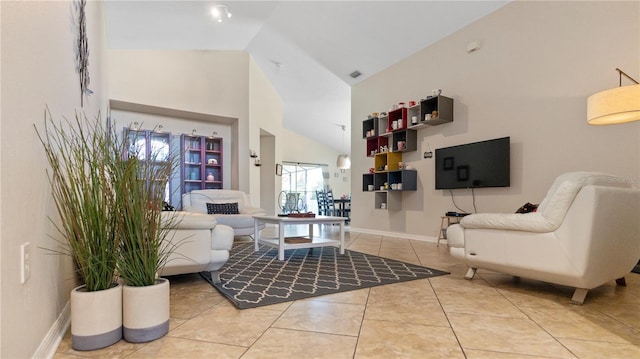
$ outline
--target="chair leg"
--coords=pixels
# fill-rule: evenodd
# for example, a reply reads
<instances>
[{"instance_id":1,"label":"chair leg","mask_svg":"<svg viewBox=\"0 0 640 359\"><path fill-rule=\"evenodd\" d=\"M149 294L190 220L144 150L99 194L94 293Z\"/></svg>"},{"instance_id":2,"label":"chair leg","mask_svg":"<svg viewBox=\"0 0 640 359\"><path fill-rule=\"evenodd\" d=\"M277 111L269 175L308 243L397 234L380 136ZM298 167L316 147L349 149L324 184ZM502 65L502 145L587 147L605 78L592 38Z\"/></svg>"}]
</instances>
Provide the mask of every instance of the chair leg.
<instances>
[{"instance_id":1,"label":"chair leg","mask_svg":"<svg viewBox=\"0 0 640 359\"><path fill-rule=\"evenodd\" d=\"M616 279L616 284L620 286L626 286L626 282L625 277L621 277L621 278Z\"/></svg>"},{"instance_id":2,"label":"chair leg","mask_svg":"<svg viewBox=\"0 0 640 359\"><path fill-rule=\"evenodd\" d=\"M211 278L213 283L220 283L221 281L219 273L219 271L215 270L217 271L210 271Z\"/></svg>"},{"instance_id":3,"label":"chair leg","mask_svg":"<svg viewBox=\"0 0 640 359\"><path fill-rule=\"evenodd\" d=\"M580 288L576 288L570 302L571 304L582 305L585 299L588 292L588 289Z\"/></svg>"},{"instance_id":4,"label":"chair leg","mask_svg":"<svg viewBox=\"0 0 640 359\"><path fill-rule=\"evenodd\" d=\"M474 277L478 268L476 268L470 267L465 275L464 279L470 280Z\"/></svg>"}]
</instances>

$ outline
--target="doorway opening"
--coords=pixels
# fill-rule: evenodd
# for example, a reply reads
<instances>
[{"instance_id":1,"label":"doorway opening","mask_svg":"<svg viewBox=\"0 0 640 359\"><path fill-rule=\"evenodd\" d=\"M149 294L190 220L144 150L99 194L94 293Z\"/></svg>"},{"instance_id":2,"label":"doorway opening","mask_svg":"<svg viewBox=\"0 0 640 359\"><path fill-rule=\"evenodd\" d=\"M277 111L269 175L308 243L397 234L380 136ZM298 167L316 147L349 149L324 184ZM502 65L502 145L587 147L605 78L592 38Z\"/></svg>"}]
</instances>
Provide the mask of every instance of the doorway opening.
<instances>
[{"instance_id":1,"label":"doorway opening","mask_svg":"<svg viewBox=\"0 0 640 359\"><path fill-rule=\"evenodd\" d=\"M327 181L329 178L328 165L322 164L283 162L282 179L282 191L278 199L278 203L282 213L301 212L311 212L318 213L318 205L316 196L316 192L325 189L328 185Z\"/></svg>"}]
</instances>

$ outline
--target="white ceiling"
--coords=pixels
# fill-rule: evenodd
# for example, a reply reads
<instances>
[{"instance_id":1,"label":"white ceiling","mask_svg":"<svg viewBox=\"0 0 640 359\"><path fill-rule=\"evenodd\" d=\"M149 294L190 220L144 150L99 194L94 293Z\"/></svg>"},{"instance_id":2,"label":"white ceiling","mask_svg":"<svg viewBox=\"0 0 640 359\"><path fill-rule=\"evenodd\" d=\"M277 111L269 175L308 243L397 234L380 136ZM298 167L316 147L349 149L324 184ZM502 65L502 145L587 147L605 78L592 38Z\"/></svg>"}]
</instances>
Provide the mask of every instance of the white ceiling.
<instances>
[{"instance_id":1,"label":"white ceiling","mask_svg":"<svg viewBox=\"0 0 640 359\"><path fill-rule=\"evenodd\" d=\"M505 5L507 1L126 1L106 0L105 7L107 34L110 48L121 49L243 50L249 52L278 91L283 102L285 128L332 147L341 152L350 153L350 87L368 77L411 55ZM225 4L233 15L230 19L219 24L208 14L211 6ZM356 69L364 74L354 80L348 75ZM344 137L340 125L346 125Z\"/></svg>"}]
</instances>

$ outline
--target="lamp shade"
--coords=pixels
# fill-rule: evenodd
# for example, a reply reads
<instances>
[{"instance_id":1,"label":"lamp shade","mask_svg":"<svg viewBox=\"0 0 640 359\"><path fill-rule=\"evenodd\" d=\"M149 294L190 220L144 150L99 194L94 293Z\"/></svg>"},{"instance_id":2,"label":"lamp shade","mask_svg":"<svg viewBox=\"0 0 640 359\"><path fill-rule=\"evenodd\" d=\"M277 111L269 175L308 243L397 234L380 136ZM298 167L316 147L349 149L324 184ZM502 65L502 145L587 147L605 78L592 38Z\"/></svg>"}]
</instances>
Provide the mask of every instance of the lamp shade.
<instances>
[{"instance_id":1,"label":"lamp shade","mask_svg":"<svg viewBox=\"0 0 640 359\"><path fill-rule=\"evenodd\" d=\"M604 125L624 123L640 120L640 84L619 87L597 93L589 97L587 101L587 117L589 125Z\"/></svg>"},{"instance_id":2,"label":"lamp shade","mask_svg":"<svg viewBox=\"0 0 640 359\"><path fill-rule=\"evenodd\" d=\"M337 157L337 161L336 164L339 169L349 169L351 164L350 158L345 154L341 154Z\"/></svg>"}]
</instances>

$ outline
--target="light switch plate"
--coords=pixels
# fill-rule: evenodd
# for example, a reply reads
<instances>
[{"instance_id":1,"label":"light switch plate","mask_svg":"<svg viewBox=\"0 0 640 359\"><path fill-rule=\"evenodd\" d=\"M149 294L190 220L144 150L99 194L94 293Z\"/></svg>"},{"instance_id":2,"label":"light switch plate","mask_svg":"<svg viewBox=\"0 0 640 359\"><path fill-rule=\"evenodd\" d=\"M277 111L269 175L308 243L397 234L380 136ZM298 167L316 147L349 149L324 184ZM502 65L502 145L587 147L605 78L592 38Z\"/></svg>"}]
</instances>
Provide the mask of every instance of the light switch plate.
<instances>
[{"instance_id":1,"label":"light switch plate","mask_svg":"<svg viewBox=\"0 0 640 359\"><path fill-rule=\"evenodd\" d=\"M21 284L25 283L29 280L31 272L31 246L30 241L21 245L20 247L21 269L20 267L21 279Z\"/></svg>"}]
</instances>

